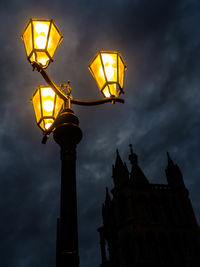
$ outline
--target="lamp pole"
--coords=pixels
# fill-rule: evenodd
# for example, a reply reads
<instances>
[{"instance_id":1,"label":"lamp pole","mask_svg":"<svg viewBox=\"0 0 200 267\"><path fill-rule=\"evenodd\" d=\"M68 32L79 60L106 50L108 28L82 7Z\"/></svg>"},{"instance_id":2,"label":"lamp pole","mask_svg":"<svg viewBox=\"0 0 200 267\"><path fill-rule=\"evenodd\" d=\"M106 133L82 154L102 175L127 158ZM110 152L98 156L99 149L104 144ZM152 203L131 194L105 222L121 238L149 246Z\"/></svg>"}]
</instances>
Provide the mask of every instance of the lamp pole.
<instances>
[{"instance_id":1,"label":"lamp pole","mask_svg":"<svg viewBox=\"0 0 200 267\"><path fill-rule=\"evenodd\" d=\"M53 60L53 56L57 47L64 38L52 19L30 19L21 36L24 41L27 57L33 68L41 74L48 85L38 87L33 95L31 100L34 107L37 123L43 132L43 136L42 143L45 144L50 134L53 132L53 137L56 143L60 146L61 160L61 184L60 207L60 215L57 221L57 237L56 260L56 267L79 267L78 231L77 216L76 168L76 147L82 138L82 132L79 126L79 121L77 117L71 109L71 104L83 105L89 106L102 104L110 102L115 103L115 102L124 103L124 100L119 97L120 93L124 93L123 89L124 71L127 69L125 63L120 53L115 51L99 51L95 57L90 63L89 68L104 98L93 101L85 101L72 98L70 85L65 83L63 90L53 82L45 70ZM67 89L67 95L63 92Z\"/></svg>"},{"instance_id":2,"label":"lamp pole","mask_svg":"<svg viewBox=\"0 0 200 267\"><path fill-rule=\"evenodd\" d=\"M55 130L53 136L55 141L59 144L61 151L61 184L60 207L60 216L57 221L57 237L56 260L56 266L59 267L78 267L79 265L78 235L77 216L77 204L76 181L76 146L80 141L82 137L82 132L78 125L79 123L78 119L74 113L71 109L64 109L58 117L55 124Z\"/></svg>"}]
</instances>

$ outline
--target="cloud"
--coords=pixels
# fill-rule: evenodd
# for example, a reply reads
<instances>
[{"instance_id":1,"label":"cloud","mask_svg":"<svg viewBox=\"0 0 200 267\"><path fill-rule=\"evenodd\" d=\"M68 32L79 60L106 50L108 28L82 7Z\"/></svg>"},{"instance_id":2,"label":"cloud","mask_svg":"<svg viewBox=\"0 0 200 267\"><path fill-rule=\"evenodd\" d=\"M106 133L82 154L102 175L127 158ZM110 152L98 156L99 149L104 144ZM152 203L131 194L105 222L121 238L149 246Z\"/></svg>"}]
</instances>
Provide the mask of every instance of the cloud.
<instances>
[{"instance_id":1,"label":"cloud","mask_svg":"<svg viewBox=\"0 0 200 267\"><path fill-rule=\"evenodd\" d=\"M123 159L128 163L129 143L133 143L134 150L139 156L139 162L150 181L164 183L166 182L164 171L166 164L165 152L169 151L182 170L186 185L189 190L198 221L200 221L199 198L199 135L200 131L199 120L199 104L200 94L199 85L200 39L198 31L200 7L198 1L100 1L57 1L50 4L45 1L21 1L1 3L1 17L3 22L0 30L3 37L1 43L1 51L0 80L1 84L0 97L1 124L0 131L0 207L2 216L1 229L2 266L8 267L15 266L55 266L56 218L59 214L60 171L59 150L52 137L45 146L41 144L42 134L37 126L29 99L38 84L44 83L38 72L31 72L31 67L26 59L23 44L19 37L25 24L30 17L53 17L64 35L64 39L55 56L55 61L47 70L56 84L71 80L73 97L84 99L99 99L101 95L94 80L87 68L89 62L99 49L120 50L128 67L125 78L125 104L105 105L94 107L72 107L80 120L80 126L83 131L83 139L77 148L77 180L81 266L100 266L100 250L97 229L101 224L101 205L104 199L106 186L112 189L111 166L115 159L115 152L118 147Z\"/></svg>"}]
</instances>

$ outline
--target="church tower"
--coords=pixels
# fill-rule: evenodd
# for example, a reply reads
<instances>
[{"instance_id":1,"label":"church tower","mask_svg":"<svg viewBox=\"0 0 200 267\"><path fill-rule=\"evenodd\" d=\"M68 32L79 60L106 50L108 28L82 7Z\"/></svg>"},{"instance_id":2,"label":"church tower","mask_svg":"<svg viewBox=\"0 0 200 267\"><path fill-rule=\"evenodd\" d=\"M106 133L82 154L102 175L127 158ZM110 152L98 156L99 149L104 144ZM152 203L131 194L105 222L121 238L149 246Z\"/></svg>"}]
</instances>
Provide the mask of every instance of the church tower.
<instances>
[{"instance_id":1,"label":"church tower","mask_svg":"<svg viewBox=\"0 0 200 267\"><path fill-rule=\"evenodd\" d=\"M166 175L168 184L151 184L146 177L139 165L137 155L133 152L131 144L129 159L131 163L131 172L129 173L127 166L122 160L117 150L117 154L112 176L115 187L111 190L112 198L107 187L106 192L106 198L102 208L103 225L99 229L102 260L101 267L195 267L200 265L200 229L197 223L189 197L189 193L184 183L182 174L177 164L173 162L168 152L167 157L168 161L166 169Z\"/></svg>"}]
</instances>

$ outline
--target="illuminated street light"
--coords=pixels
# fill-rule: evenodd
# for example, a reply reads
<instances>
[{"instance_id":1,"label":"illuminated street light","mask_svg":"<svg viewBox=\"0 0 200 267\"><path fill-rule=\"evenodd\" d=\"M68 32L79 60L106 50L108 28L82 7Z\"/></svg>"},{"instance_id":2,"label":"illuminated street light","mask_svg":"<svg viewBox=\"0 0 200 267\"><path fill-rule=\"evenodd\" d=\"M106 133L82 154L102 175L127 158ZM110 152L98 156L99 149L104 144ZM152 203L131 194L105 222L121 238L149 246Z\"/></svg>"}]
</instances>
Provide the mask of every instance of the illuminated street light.
<instances>
[{"instance_id":1,"label":"illuminated street light","mask_svg":"<svg viewBox=\"0 0 200 267\"><path fill-rule=\"evenodd\" d=\"M118 97L123 91L124 73L126 69L125 63L120 53L111 51L99 51L88 67L91 71L104 98L93 101L87 101L72 98L71 91L68 80L67 84L56 85L50 78L45 70L52 61L56 49L63 37L52 19L30 19L21 36L25 46L27 57L33 68L39 72L47 83L47 85L41 85L37 87L31 99L34 108L37 124L43 132L43 136L42 143L46 143L47 140L52 131L54 140L60 145L61 151L61 184L60 207L60 216L57 222L57 239L56 262L56 267L61 267L65 266L74 267L79 267L78 231L77 220L76 172L76 145L82 140L82 132L79 126L79 121L77 117L71 109L71 104L91 106L110 102L114 104L116 102L124 103L123 99Z\"/></svg>"},{"instance_id":2,"label":"illuminated street light","mask_svg":"<svg viewBox=\"0 0 200 267\"><path fill-rule=\"evenodd\" d=\"M89 68L94 77L101 92L103 93L104 97L109 97L113 96L117 97L123 92L123 88L124 72L126 70L126 66L124 61L120 53L119 52L103 51L99 51L95 57L89 65Z\"/></svg>"},{"instance_id":3,"label":"illuminated street light","mask_svg":"<svg viewBox=\"0 0 200 267\"><path fill-rule=\"evenodd\" d=\"M61 41L62 41L63 37L61 33L52 19L30 19L21 35L22 40L23 39L26 50L28 60L32 63L35 62L42 65L43 68L47 68L49 64L53 61L53 57L56 50Z\"/></svg>"},{"instance_id":4,"label":"illuminated street light","mask_svg":"<svg viewBox=\"0 0 200 267\"><path fill-rule=\"evenodd\" d=\"M38 86L35 91L31 99L34 109L37 123L40 128L44 131L48 130L55 120L62 107L64 103L63 99L60 98L51 88L51 87L44 85L46 86Z\"/></svg>"}]
</instances>

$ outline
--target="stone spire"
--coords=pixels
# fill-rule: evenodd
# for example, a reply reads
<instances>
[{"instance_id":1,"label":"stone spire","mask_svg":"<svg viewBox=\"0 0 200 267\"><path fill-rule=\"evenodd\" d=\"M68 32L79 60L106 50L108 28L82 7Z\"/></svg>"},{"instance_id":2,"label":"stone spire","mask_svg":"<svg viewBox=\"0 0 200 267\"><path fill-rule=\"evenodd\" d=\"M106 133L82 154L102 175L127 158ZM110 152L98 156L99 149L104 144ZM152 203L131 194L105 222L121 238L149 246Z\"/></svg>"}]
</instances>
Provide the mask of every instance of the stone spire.
<instances>
[{"instance_id":1,"label":"stone spire","mask_svg":"<svg viewBox=\"0 0 200 267\"><path fill-rule=\"evenodd\" d=\"M131 183L135 185L135 184L140 185L145 185L149 184L149 183L146 177L141 169L138 164L138 158L137 154L133 153L132 144L130 144L130 152L129 159L131 163L132 166L130 179Z\"/></svg>"},{"instance_id":2,"label":"stone spire","mask_svg":"<svg viewBox=\"0 0 200 267\"><path fill-rule=\"evenodd\" d=\"M115 165L113 165L113 175L112 175L114 182L115 186L121 186L125 184L129 181L129 172L127 167L125 163L123 163L118 150L116 152L116 158Z\"/></svg>"},{"instance_id":3,"label":"stone spire","mask_svg":"<svg viewBox=\"0 0 200 267\"><path fill-rule=\"evenodd\" d=\"M182 172L180 170L179 166L173 162L168 152L167 153L168 164L165 171L166 173L167 180L169 185L176 187L183 186L185 187L183 179Z\"/></svg>"}]
</instances>

